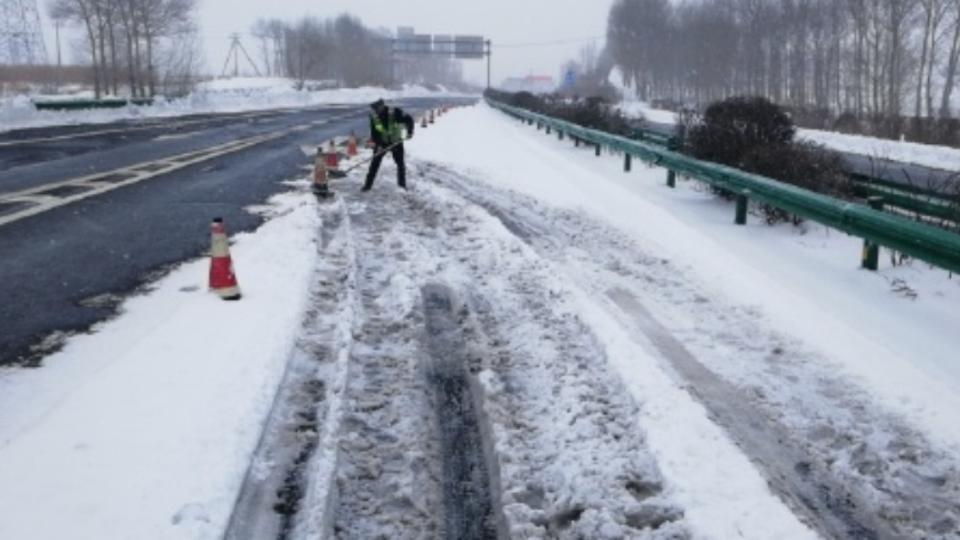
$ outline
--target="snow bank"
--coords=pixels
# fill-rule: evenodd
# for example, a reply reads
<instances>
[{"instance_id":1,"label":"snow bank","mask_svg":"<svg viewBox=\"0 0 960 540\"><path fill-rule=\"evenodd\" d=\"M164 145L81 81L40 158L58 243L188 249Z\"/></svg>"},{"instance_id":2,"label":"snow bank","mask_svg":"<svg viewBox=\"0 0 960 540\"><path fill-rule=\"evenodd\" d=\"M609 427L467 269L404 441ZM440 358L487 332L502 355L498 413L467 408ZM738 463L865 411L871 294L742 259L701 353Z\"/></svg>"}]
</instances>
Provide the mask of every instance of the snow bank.
<instances>
[{"instance_id":1,"label":"snow bank","mask_svg":"<svg viewBox=\"0 0 960 540\"><path fill-rule=\"evenodd\" d=\"M652 122L666 124L674 124L676 121L676 113L652 108L646 102L638 101L625 101L618 104L618 108L626 117L642 117L647 120Z\"/></svg>"},{"instance_id":2,"label":"snow bank","mask_svg":"<svg viewBox=\"0 0 960 540\"><path fill-rule=\"evenodd\" d=\"M407 86L400 90L392 90L376 87L367 87L310 91L296 89L294 81L282 78L238 78L215 80L200 84L195 91L183 98L171 100L159 98L153 106L129 106L121 109L76 111L36 111L29 97L19 96L0 100L0 132L14 129L62 125L101 123L148 118L157 118L206 113L222 113L316 106L331 104L353 104L368 103L382 97L389 100L430 97L461 97L465 95L443 89L433 90L420 86Z\"/></svg>"},{"instance_id":3,"label":"snow bank","mask_svg":"<svg viewBox=\"0 0 960 540\"><path fill-rule=\"evenodd\" d=\"M232 251L244 298L236 303L224 302L206 290L207 260L188 262L157 283L150 293L129 299L123 306L124 316L103 324L93 334L73 337L62 351L47 358L41 370L0 369L0 538L218 538L223 531L283 371L308 298L306 292L316 261L312 244L319 225L314 202L309 194L286 194L273 198L273 212L281 214L253 233L237 235Z\"/></svg>"},{"instance_id":4,"label":"snow bank","mask_svg":"<svg viewBox=\"0 0 960 540\"><path fill-rule=\"evenodd\" d=\"M911 163L938 169L953 171L960 171L960 149L950 147L898 141L826 131L807 129L798 129L798 138L823 145L834 150L907 163Z\"/></svg>"}]
</instances>

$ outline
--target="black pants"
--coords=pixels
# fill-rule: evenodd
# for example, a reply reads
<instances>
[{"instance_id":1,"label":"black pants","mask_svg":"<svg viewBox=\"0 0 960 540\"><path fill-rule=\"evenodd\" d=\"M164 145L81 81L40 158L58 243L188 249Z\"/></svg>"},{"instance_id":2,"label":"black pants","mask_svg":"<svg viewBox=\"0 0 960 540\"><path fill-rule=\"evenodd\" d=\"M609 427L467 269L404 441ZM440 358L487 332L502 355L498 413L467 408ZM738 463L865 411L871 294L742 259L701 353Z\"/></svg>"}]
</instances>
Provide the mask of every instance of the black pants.
<instances>
[{"instance_id":1,"label":"black pants","mask_svg":"<svg viewBox=\"0 0 960 540\"><path fill-rule=\"evenodd\" d=\"M404 146L401 144L392 148L390 152L398 170L398 185L401 187L406 187L406 174L404 156ZM383 147L375 149L376 157L372 160L369 171L366 178L365 189L371 189L385 155Z\"/></svg>"}]
</instances>

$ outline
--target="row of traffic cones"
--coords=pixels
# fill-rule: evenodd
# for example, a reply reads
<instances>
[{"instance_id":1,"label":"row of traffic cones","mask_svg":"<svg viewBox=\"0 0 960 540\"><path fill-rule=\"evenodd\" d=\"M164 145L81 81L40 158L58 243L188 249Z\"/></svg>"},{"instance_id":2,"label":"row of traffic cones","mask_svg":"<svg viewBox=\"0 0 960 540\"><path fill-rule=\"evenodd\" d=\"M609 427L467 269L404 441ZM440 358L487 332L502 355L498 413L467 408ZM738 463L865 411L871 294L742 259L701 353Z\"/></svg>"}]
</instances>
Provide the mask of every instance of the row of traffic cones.
<instances>
[{"instance_id":1,"label":"row of traffic cones","mask_svg":"<svg viewBox=\"0 0 960 540\"><path fill-rule=\"evenodd\" d=\"M332 195L329 186L329 178L341 178L346 175L340 169L341 154L337 147L335 140L331 140L325 149L321 146L317 148L314 170L313 192L317 195L326 198ZM359 142L355 135L351 134L346 143L346 150L345 154L348 159L353 159L359 155Z\"/></svg>"},{"instance_id":2,"label":"row of traffic cones","mask_svg":"<svg viewBox=\"0 0 960 540\"><path fill-rule=\"evenodd\" d=\"M229 242L223 218L216 217L211 223L211 260L209 276L209 289L224 300L235 301L242 297L229 249ZM313 191L324 198L333 194L329 191L328 181L330 177L337 178L344 174L340 170L340 153L337 148L335 141L331 140L326 149L322 146L318 148L315 165ZM346 144L346 155L350 158L356 157L358 153L358 142L355 136L351 135Z\"/></svg>"},{"instance_id":3,"label":"row of traffic cones","mask_svg":"<svg viewBox=\"0 0 960 540\"><path fill-rule=\"evenodd\" d=\"M229 249L229 243L223 219L218 217L213 220L211 227L211 263L209 277L209 289L225 300L232 301L239 300L242 296L238 283ZM315 164L313 190L318 196L327 197L332 195L329 189L328 179L341 177L345 174L340 169L340 154L336 146L335 141L331 140L326 150L322 146L318 148ZM347 141L346 150L346 155L351 158L358 156L358 145L357 138L352 135Z\"/></svg>"},{"instance_id":4,"label":"row of traffic cones","mask_svg":"<svg viewBox=\"0 0 960 540\"><path fill-rule=\"evenodd\" d=\"M426 128L430 125L435 124L437 118L443 115L447 110L446 108L435 109L431 109L424 114L421 120L421 128Z\"/></svg>"},{"instance_id":5,"label":"row of traffic cones","mask_svg":"<svg viewBox=\"0 0 960 540\"><path fill-rule=\"evenodd\" d=\"M225 301L236 301L242 297L229 249L229 242L223 218L214 218L211 227L211 261L209 277L209 289ZM335 141L331 140L326 149L322 146L318 147L315 161L313 189L318 196L327 197L331 196L328 183L329 178L337 178L344 174L340 169L341 156ZM436 118L449 112L449 107L442 107L423 116L421 125L425 128L436 122ZM359 144L356 136L352 134L346 142L346 158L351 159L357 157Z\"/></svg>"},{"instance_id":6,"label":"row of traffic cones","mask_svg":"<svg viewBox=\"0 0 960 540\"><path fill-rule=\"evenodd\" d=\"M421 120L421 128L426 128L436 122L436 119L448 113L451 109L451 107L446 106L436 109L431 109L426 113L424 115Z\"/></svg>"}]
</instances>

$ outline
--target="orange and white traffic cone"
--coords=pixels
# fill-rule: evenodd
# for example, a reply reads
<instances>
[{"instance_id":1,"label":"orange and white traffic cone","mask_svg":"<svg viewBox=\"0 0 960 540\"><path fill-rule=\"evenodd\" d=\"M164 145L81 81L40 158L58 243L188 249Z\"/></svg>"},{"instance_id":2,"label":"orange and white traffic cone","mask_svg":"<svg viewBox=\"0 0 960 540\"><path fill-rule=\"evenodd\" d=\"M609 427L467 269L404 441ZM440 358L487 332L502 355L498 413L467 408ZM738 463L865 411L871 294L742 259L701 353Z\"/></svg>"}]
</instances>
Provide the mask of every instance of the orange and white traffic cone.
<instances>
[{"instance_id":1,"label":"orange and white traffic cone","mask_svg":"<svg viewBox=\"0 0 960 540\"><path fill-rule=\"evenodd\" d=\"M421 128L425 128L424 129L428 127L428 117L425 113L421 121Z\"/></svg>"},{"instance_id":2,"label":"orange and white traffic cone","mask_svg":"<svg viewBox=\"0 0 960 540\"><path fill-rule=\"evenodd\" d=\"M340 169L340 156L334 140L331 140L327 151L325 155L325 162L327 173L330 178L342 178L346 176Z\"/></svg>"},{"instance_id":3,"label":"orange and white traffic cone","mask_svg":"<svg viewBox=\"0 0 960 540\"><path fill-rule=\"evenodd\" d=\"M351 134L351 135L348 141L347 148L347 156L354 159L358 154L358 146L357 139L355 135Z\"/></svg>"},{"instance_id":4,"label":"orange and white traffic cone","mask_svg":"<svg viewBox=\"0 0 960 540\"><path fill-rule=\"evenodd\" d=\"M328 178L326 163L326 156L321 148L318 148L315 161L314 176L314 181L312 187L313 192L317 195L324 198L330 196L331 193L329 189Z\"/></svg>"},{"instance_id":5,"label":"orange and white traffic cone","mask_svg":"<svg viewBox=\"0 0 960 540\"><path fill-rule=\"evenodd\" d=\"M229 244L224 224L222 218L214 218L211 227L212 246L211 251L211 263L209 279L209 288L224 300L233 301L241 299L241 295L229 250Z\"/></svg>"},{"instance_id":6,"label":"orange and white traffic cone","mask_svg":"<svg viewBox=\"0 0 960 540\"><path fill-rule=\"evenodd\" d=\"M435 113L433 109L431 109L429 115L429 122L430 124L434 124L435 122Z\"/></svg>"}]
</instances>

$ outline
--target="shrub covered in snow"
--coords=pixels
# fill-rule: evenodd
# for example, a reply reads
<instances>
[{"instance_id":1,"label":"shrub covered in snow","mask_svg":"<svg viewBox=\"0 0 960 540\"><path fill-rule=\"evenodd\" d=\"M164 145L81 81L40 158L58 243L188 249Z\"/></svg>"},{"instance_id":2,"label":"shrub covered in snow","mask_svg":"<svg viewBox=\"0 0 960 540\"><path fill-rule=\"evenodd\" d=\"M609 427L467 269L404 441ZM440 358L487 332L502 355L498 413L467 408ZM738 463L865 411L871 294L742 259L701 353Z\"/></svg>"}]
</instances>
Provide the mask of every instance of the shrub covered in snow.
<instances>
[{"instance_id":1,"label":"shrub covered in snow","mask_svg":"<svg viewBox=\"0 0 960 540\"><path fill-rule=\"evenodd\" d=\"M596 129L620 135L630 136L635 132L620 110L610 101L602 97L570 98L557 95L535 95L528 92L511 93L488 89L484 95L501 103L551 116L589 128Z\"/></svg>"},{"instance_id":2,"label":"shrub covered in snow","mask_svg":"<svg viewBox=\"0 0 960 540\"><path fill-rule=\"evenodd\" d=\"M738 167L742 165L743 158L752 151L762 146L787 144L792 141L795 131L792 121L788 115L776 105L763 97L733 97L710 105L706 110L700 122L691 128L687 134L688 146L691 154L700 159Z\"/></svg>"},{"instance_id":3,"label":"shrub covered in snow","mask_svg":"<svg viewBox=\"0 0 960 540\"><path fill-rule=\"evenodd\" d=\"M796 131L790 116L777 105L762 97L734 97L710 105L702 117L684 119L681 128L686 135L685 151L697 158L726 165L772 178L813 191L842 198L851 198L852 184L844 173L841 155L809 142L802 143L793 141ZM779 209L763 205L761 209L768 223L800 220Z\"/></svg>"},{"instance_id":4,"label":"shrub covered in snow","mask_svg":"<svg viewBox=\"0 0 960 540\"><path fill-rule=\"evenodd\" d=\"M742 159L742 168L750 172L777 179L813 191L849 200L853 195L853 186L843 171L841 155L815 144L807 142L790 142L792 143L760 145L749 151ZM761 210L768 223L773 223L789 221L800 222L797 218L778 208L762 205Z\"/></svg>"}]
</instances>

